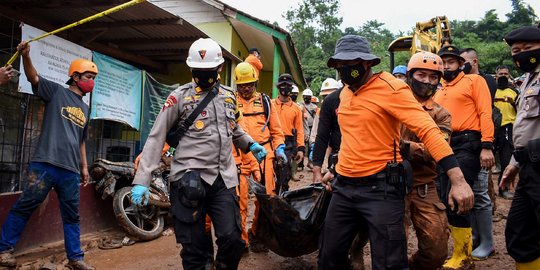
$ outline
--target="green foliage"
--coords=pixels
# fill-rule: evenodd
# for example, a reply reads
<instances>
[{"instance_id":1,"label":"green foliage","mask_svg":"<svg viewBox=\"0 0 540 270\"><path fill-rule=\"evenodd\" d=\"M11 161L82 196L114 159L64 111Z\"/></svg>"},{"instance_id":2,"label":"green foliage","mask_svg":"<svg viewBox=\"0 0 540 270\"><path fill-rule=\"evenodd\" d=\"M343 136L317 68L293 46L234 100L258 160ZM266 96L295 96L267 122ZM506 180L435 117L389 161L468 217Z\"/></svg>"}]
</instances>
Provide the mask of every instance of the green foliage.
<instances>
[{"instance_id":1,"label":"green foliage","mask_svg":"<svg viewBox=\"0 0 540 270\"><path fill-rule=\"evenodd\" d=\"M381 58L381 64L373 68L374 72L384 70L389 71L389 54L386 48L393 40L406 34L402 32L395 35L386 28L383 22L371 20L358 27L350 27L340 30L342 18L337 16L339 9L339 0L304 0L296 8L288 11L284 16L289 22L287 27L295 43L301 60L304 73L310 87L315 93L319 94L320 84L328 77L336 77L335 70L327 68L326 63L329 57L333 55L335 43L343 35L352 34L364 36L370 41L372 53ZM506 15L506 22L501 21L495 10L490 10L478 21L469 20L461 21L454 20L450 23L453 43L461 48L471 47L476 49L479 55L480 67L483 72L494 74L497 66L504 64L513 67L509 48L503 40L504 35L512 30L522 26L534 25L538 17L532 7L521 0L508 0L513 10ZM408 52L395 52L395 65L406 64L410 56ZM513 70L513 75L518 76L517 71ZM427 18L418 18L419 21ZM408 35L413 32L409 30Z\"/></svg>"}]
</instances>

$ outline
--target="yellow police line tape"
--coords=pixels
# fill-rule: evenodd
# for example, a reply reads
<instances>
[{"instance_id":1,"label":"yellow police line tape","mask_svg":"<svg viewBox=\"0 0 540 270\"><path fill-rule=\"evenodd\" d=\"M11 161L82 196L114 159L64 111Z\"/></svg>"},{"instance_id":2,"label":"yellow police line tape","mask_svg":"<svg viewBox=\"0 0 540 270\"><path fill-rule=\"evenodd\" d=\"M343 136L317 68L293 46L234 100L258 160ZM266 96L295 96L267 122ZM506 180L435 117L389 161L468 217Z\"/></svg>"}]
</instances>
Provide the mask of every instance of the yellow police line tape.
<instances>
[{"instance_id":1,"label":"yellow police line tape","mask_svg":"<svg viewBox=\"0 0 540 270\"><path fill-rule=\"evenodd\" d=\"M28 41L28 43L41 39L50 35L53 35L63 31L74 27L88 22L105 16L109 14L113 13L128 7L140 3L147 1L145 0L132 0L125 3L96 14L63 27L34 38ZM17 58L21 54L18 50L8 61L6 65L11 65Z\"/></svg>"}]
</instances>

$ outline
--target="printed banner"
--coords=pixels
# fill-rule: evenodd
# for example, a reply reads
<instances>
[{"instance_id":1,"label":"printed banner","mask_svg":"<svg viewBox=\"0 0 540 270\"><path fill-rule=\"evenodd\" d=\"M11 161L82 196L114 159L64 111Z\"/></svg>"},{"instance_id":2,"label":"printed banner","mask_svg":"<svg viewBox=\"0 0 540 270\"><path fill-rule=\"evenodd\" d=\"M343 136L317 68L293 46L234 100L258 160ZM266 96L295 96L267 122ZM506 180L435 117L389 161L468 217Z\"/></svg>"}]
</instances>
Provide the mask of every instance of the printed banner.
<instances>
[{"instance_id":1,"label":"printed banner","mask_svg":"<svg viewBox=\"0 0 540 270\"><path fill-rule=\"evenodd\" d=\"M121 122L126 124L137 130L140 130L141 110L142 76L142 70L108 56L93 51L93 60L98 67L99 73L95 81L95 86L92 93L91 112L90 119L103 119Z\"/></svg>"},{"instance_id":2,"label":"printed banner","mask_svg":"<svg viewBox=\"0 0 540 270\"><path fill-rule=\"evenodd\" d=\"M153 126L155 120L157 116L161 110L169 94L173 91L179 86L178 84L172 85L166 85L159 82L155 79L149 74L143 71L144 75L144 85L143 108L141 128L141 141L140 145L141 151Z\"/></svg>"},{"instance_id":3,"label":"printed banner","mask_svg":"<svg viewBox=\"0 0 540 270\"><path fill-rule=\"evenodd\" d=\"M88 49L56 36L52 35L30 43L30 55L32 62L38 73L42 77L66 86L65 83L69 79L68 74L70 63L74 60L80 58L92 60L92 52ZM29 25L23 25L22 30L22 40L27 41L47 33ZM26 79L21 57L21 76L19 80L19 91L28 94L32 94L31 84ZM83 99L85 103L89 104L90 95L86 95Z\"/></svg>"}]
</instances>

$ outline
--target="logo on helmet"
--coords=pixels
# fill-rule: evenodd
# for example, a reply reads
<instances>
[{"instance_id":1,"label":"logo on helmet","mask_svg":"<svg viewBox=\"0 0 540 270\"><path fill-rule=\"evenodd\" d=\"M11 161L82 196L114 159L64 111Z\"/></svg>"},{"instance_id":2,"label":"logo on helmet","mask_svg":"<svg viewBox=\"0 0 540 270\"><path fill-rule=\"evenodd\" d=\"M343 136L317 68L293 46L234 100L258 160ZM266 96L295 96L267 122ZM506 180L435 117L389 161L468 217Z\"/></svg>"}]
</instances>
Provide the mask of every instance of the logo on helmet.
<instances>
[{"instance_id":1,"label":"logo on helmet","mask_svg":"<svg viewBox=\"0 0 540 270\"><path fill-rule=\"evenodd\" d=\"M204 59L205 56L207 51L205 50L199 50L198 52L202 60L203 59Z\"/></svg>"}]
</instances>

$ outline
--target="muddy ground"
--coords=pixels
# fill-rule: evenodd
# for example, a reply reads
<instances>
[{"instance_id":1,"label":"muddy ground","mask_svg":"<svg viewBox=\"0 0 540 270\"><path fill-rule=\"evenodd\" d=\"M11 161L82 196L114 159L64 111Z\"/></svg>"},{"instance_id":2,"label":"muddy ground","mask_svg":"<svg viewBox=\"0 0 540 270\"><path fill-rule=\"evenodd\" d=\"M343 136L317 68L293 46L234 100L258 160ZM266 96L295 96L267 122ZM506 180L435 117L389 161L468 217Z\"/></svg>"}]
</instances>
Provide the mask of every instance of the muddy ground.
<instances>
[{"instance_id":1,"label":"muddy ground","mask_svg":"<svg viewBox=\"0 0 540 270\"><path fill-rule=\"evenodd\" d=\"M174 235L169 234L152 241L136 243L130 246L125 246L119 249L103 250L98 248L97 244L101 238L105 237L121 239L124 234L120 231L110 231L86 236L82 239L85 245L87 261L101 270L112 269L118 270L125 269L182 269L179 253L181 248L176 244ZM263 270L278 269L301 270L316 269L317 252L295 258L285 258L277 255L272 252L266 253L250 253L242 258L239 269L250 269ZM514 262L508 255L506 251L504 237L504 229L507 215L511 202L498 197L496 215L500 219L494 223L494 238L496 249L496 255L483 262L476 262L476 269L486 270L491 269L515 269ZM61 264L66 262L61 243L55 245L49 246L18 256L21 265L20 269L38 269L44 262L51 261L58 265L56 269L63 269ZM300 182L291 182L291 190L311 183L311 172L304 171L299 173ZM417 241L414 233L411 229L409 244L409 255L416 249ZM371 269L369 245L364 250L366 269ZM253 214L253 196L250 201L250 215ZM449 243L449 254L451 251L451 243ZM492 180L496 182L496 174Z\"/></svg>"}]
</instances>

